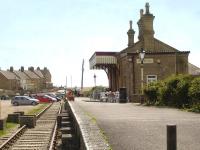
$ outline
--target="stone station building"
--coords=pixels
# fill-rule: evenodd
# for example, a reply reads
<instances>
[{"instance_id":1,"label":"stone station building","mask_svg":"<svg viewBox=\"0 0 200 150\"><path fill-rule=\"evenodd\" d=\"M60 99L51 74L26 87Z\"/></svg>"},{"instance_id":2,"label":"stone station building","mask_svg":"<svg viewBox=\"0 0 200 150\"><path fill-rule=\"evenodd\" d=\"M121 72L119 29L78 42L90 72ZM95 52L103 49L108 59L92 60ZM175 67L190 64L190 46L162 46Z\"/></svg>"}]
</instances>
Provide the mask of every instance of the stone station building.
<instances>
[{"instance_id":1,"label":"stone station building","mask_svg":"<svg viewBox=\"0 0 200 150\"><path fill-rule=\"evenodd\" d=\"M140 18L138 22L137 22L139 30L138 40L136 43L134 40L134 36L135 32L132 26L132 21L130 21L130 28L127 33L128 35L128 47L119 52L95 52L89 60L90 64L90 69L103 69L107 74L109 82L109 88L113 91L119 90L120 87L125 87L127 91L128 101L133 102L138 101L141 94L142 85L148 84L150 82L164 79L169 76L173 74L188 74L190 69L187 67L194 67L192 64L188 65L188 59L189 51L181 51L159 40L154 37L154 30L153 26L154 16L149 9L149 3L146 3L145 8L145 13L142 8L140 11ZM145 57L143 61L143 65L141 65L141 61L139 55L140 50L145 49ZM141 67L143 68L143 72L141 71Z\"/></svg>"}]
</instances>

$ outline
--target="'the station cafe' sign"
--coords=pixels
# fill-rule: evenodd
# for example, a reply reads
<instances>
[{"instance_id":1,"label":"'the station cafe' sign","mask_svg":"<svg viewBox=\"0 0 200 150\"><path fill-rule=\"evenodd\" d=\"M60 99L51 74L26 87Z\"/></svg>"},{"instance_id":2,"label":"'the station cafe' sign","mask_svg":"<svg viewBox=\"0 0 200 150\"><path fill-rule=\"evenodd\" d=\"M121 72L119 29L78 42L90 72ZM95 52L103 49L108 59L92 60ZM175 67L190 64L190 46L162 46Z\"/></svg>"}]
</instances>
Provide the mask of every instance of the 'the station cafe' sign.
<instances>
[{"instance_id":1,"label":"'the station cafe' sign","mask_svg":"<svg viewBox=\"0 0 200 150\"><path fill-rule=\"evenodd\" d=\"M153 58L145 58L143 61L143 63L149 64L150 63L154 63L154 62ZM137 62L138 64L142 62L141 61L140 59L137 59Z\"/></svg>"}]
</instances>

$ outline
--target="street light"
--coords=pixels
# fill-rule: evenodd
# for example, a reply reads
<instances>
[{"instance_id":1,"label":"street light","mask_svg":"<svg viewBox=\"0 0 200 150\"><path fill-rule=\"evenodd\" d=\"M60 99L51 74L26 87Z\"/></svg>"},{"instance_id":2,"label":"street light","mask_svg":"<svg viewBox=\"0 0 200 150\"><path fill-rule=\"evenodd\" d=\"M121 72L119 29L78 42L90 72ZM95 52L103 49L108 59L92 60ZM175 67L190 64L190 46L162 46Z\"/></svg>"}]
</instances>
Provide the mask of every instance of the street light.
<instances>
[{"instance_id":1,"label":"street light","mask_svg":"<svg viewBox=\"0 0 200 150\"><path fill-rule=\"evenodd\" d=\"M96 88L96 75L94 73L94 84Z\"/></svg>"},{"instance_id":2,"label":"street light","mask_svg":"<svg viewBox=\"0 0 200 150\"><path fill-rule=\"evenodd\" d=\"M1 98L0 100L0 121L1 119Z\"/></svg>"},{"instance_id":3,"label":"street light","mask_svg":"<svg viewBox=\"0 0 200 150\"><path fill-rule=\"evenodd\" d=\"M141 62L141 66L140 64L141 70L141 100L142 104L143 102L142 96L144 95L144 89L143 91L144 85L144 80L143 76L144 76L143 66L145 54L145 52L143 48L142 47L139 53L139 55Z\"/></svg>"},{"instance_id":4,"label":"street light","mask_svg":"<svg viewBox=\"0 0 200 150\"><path fill-rule=\"evenodd\" d=\"M141 61L141 65L143 65L144 58L145 56L145 52L143 48L142 47L139 53L139 54Z\"/></svg>"}]
</instances>

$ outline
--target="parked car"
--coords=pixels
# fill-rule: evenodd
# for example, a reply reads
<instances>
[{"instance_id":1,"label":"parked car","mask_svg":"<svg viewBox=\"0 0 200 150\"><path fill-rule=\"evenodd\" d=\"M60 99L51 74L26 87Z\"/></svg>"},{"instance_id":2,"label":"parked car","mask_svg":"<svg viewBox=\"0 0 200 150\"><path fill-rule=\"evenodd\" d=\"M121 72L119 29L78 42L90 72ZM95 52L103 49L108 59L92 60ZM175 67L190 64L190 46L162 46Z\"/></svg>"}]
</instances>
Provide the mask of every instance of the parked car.
<instances>
[{"instance_id":1,"label":"parked car","mask_svg":"<svg viewBox=\"0 0 200 150\"><path fill-rule=\"evenodd\" d=\"M44 95L47 97L53 101L53 102L57 102L57 99L51 96L47 95Z\"/></svg>"},{"instance_id":2,"label":"parked car","mask_svg":"<svg viewBox=\"0 0 200 150\"><path fill-rule=\"evenodd\" d=\"M47 95L36 95L35 97L41 102L47 102L47 103L51 102L55 102L58 101L54 98Z\"/></svg>"},{"instance_id":3,"label":"parked car","mask_svg":"<svg viewBox=\"0 0 200 150\"><path fill-rule=\"evenodd\" d=\"M60 99L64 99L65 97L65 93L56 93L56 96L60 98Z\"/></svg>"},{"instance_id":4,"label":"parked car","mask_svg":"<svg viewBox=\"0 0 200 150\"><path fill-rule=\"evenodd\" d=\"M0 95L0 99L3 100L9 100L9 96L7 95L2 95L1 97Z\"/></svg>"},{"instance_id":5,"label":"parked car","mask_svg":"<svg viewBox=\"0 0 200 150\"><path fill-rule=\"evenodd\" d=\"M61 101L61 98L56 95L52 93L48 93L45 95L49 95L51 97L56 98L57 101Z\"/></svg>"},{"instance_id":6,"label":"parked car","mask_svg":"<svg viewBox=\"0 0 200 150\"><path fill-rule=\"evenodd\" d=\"M39 100L37 99L32 98L27 96L16 96L12 98L11 103L11 104L15 106L22 105L35 105L39 104Z\"/></svg>"}]
</instances>

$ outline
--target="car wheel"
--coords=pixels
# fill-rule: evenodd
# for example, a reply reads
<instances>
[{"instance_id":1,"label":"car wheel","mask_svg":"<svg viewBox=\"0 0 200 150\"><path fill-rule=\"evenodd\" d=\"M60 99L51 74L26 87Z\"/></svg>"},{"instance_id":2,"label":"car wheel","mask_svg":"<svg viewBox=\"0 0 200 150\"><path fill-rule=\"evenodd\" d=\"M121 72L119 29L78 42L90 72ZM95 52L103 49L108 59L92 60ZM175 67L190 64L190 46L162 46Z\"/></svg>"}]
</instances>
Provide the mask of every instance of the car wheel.
<instances>
[{"instance_id":1,"label":"car wheel","mask_svg":"<svg viewBox=\"0 0 200 150\"><path fill-rule=\"evenodd\" d=\"M33 107L34 106L38 104L36 102L32 102Z\"/></svg>"},{"instance_id":2,"label":"car wheel","mask_svg":"<svg viewBox=\"0 0 200 150\"><path fill-rule=\"evenodd\" d=\"M18 106L19 105L18 102L14 102L13 104L14 106Z\"/></svg>"}]
</instances>

